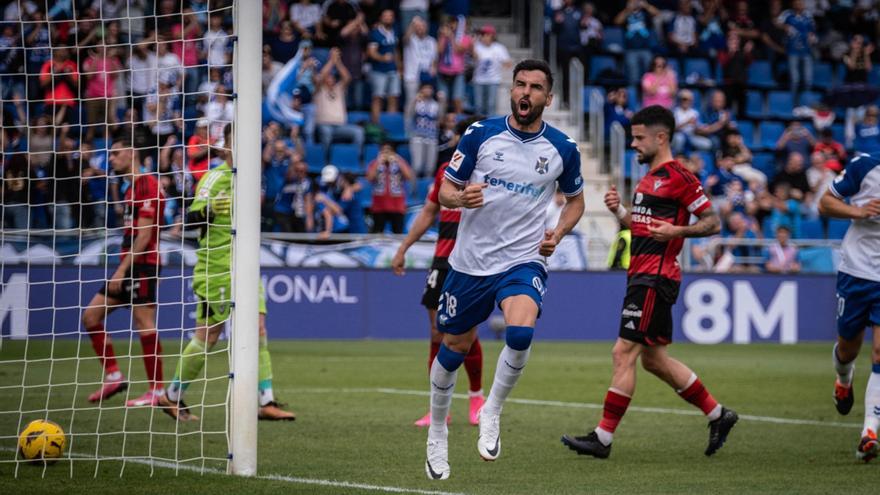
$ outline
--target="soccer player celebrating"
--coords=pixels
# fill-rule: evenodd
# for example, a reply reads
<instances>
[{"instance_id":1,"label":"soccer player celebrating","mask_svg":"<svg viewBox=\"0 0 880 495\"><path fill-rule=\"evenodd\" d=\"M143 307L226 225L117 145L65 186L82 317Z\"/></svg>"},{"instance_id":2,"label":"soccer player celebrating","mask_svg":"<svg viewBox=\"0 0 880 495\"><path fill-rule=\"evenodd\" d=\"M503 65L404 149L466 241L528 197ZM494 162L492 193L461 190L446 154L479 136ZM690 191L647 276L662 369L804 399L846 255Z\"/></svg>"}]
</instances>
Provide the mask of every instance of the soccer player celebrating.
<instances>
[{"instance_id":1,"label":"soccer player celebrating","mask_svg":"<svg viewBox=\"0 0 880 495\"><path fill-rule=\"evenodd\" d=\"M140 336L149 389L140 397L126 402L126 406L142 406L155 405L163 391L161 348L156 327L156 293L160 268L160 258L158 250L159 230L164 204L164 199L158 180L153 174L141 173L141 163L129 140L121 139L113 143L109 157L113 170L127 185L124 195L124 226L119 265L105 285L95 294L82 315L82 320L91 340L93 347L103 366L105 376L101 388L88 397L89 402L99 402L127 389L128 383L118 367L112 343L104 328L106 316L122 307L130 307L134 325Z\"/></svg>"},{"instance_id":2,"label":"soccer player celebrating","mask_svg":"<svg viewBox=\"0 0 880 495\"><path fill-rule=\"evenodd\" d=\"M853 159L820 199L819 210L822 215L853 220L842 242L841 255L837 284L838 311L837 318L838 340L833 349L833 361L837 375L835 384L834 401L839 414L849 414L854 402L853 384L854 366L862 344L866 327L871 326L873 333L872 371L867 383L865 397L864 426L856 453L857 457L867 462L876 457L880 451L877 434L880 423L880 253L880 167L880 158L862 154Z\"/></svg>"},{"instance_id":3,"label":"soccer player celebrating","mask_svg":"<svg viewBox=\"0 0 880 495\"><path fill-rule=\"evenodd\" d=\"M548 63L536 60L524 60L514 68L511 92L511 115L474 123L465 131L445 172L438 196L439 204L447 208L463 208L455 246L449 259L451 269L443 285L437 319L438 330L443 334L443 341L431 369L431 422L428 433L425 470L430 479L447 479L450 474L446 422L458 370L476 338L476 325L486 320L497 304L503 312L506 325L506 344L500 354L492 387L479 415L478 451L483 460L494 461L500 455L500 418L504 402L519 378L527 362L535 324L540 314L547 276L546 257L552 255L559 241L574 227L584 212L579 151L574 141L542 121L543 110L551 104L553 79ZM557 182L567 198L555 229L544 229L546 210L556 191Z\"/></svg>"},{"instance_id":4,"label":"soccer player celebrating","mask_svg":"<svg viewBox=\"0 0 880 495\"><path fill-rule=\"evenodd\" d=\"M448 258L454 246L461 214L460 209L451 209L440 206L438 196L448 162L438 168L433 185L426 199L425 204L393 258L391 264L395 274L400 275L404 274L405 256L407 251L427 230L436 220L439 212L440 221L439 230L439 238L435 246L435 252L430 271L428 275L421 303L427 309L430 325L430 352L428 366L429 374L442 341L442 334L437 330L436 319L441 289L449 271ZM472 425L478 425L478 413L484 402L482 390L482 377L483 355L479 338L475 336L474 341L464 361L469 380L469 420ZM481 117L471 117L456 124L453 140L449 145L454 147L469 126ZM425 416L415 422L416 426L430 426L430 410Z\"/></svg>"},{"instance_id":5,"label":"soccer player celebrating","mask_svg":"<svg viewBox=\"0 0 880 495\"><path fill-rule=\"evenodd\" d=\"M173 379L165 395L160 398L159 405L180 421L197 420L183 401L183 395L190 382L196 379L205 364L207 353L217 342L231 311L232 221L232 144L232 124L227 124L224 129L224 142L227 150L225 162L205 174L197 184L195 197L189 209L186 222L192 225L198 225L201 229L197 259L193 274L193 290L199 301L196 314L197 326L193 336L183 352ZM259 418L270 420L295 420L295 415L285 410L275 401L272 386L272 370L265 325L266 305L262 286L260 293L258 388L259 392Z\"/></svg>"},{"instance_id":6,"label":"soccer player celebrating","mask_svg":"<svg viewBox=\"0 0 880 495\"><path fill-rule=\"evenodd\" d=\"M712 455L722 446L738 418L734 411L723 407L715 400L690 368L668 355L666 347L672 339L672 307L678 296L681 277L680 268L676 259L681 250L684 238L709 236L719 232L720 222L697 178L682 165L673 159L670 146L676 124L672 112L654 104L641 110L632 119L632 146L640 163L648 165L650 169L636 187L632 212L627 212L621 204L619 195L613 187L604 197L605 204L632 233L631 254L626 295L624 299L619 336L612 351L613 367L611 386L606 394L602 419L597 428L585 436L562 436L562 442L577 453L602 458L609 457L614 432L625 413L635 389L637 362L640 356L644 368L671 386L683 399L699 408L709 419L709 442L704 455ZM699 217L695 224L689 225L691 214Z\"/></svg>"}]
</instances>

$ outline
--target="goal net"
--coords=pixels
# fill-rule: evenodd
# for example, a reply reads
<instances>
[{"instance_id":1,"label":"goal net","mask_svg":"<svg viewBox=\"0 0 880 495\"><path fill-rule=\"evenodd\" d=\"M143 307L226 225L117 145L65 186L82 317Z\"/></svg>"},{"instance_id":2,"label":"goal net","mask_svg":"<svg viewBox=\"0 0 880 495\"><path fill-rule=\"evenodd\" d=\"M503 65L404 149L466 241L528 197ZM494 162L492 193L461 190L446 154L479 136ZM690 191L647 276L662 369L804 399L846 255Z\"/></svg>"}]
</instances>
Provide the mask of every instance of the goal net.
<instances>
[{"instance_id":1,"label":"goal net","mask_svg":"<svg viewBox=\"0 0 880 495\"><path fill-rule=\"evenodd\" d=\"M219 343L200 352L204 365L194 380L183 382L183 400L196 420L175 422L158 401L177 374L178 364L196 327L197 300L192 291L200 230L186 219L198 180L233 153L224 139L224 127L234 122L237 149L240 110L247 105L259 109L259 87L243 102L238 52L243 51L240 0L112 0L78 1L19 0L4 3L0 37L0 113L2 117L0 275L0 467L17 475L26 458L18 450L19 433L33 419L57 422L67 435L63 458L47 469L92 475L136 469L210 469L252 473L255 467L256 379L248 376L256 371L256 277L249 281L255 290L243 291L235 284L214 303L234 307ZM249 350L247 355L235 355L234 323L242 306L252 321L241 347ZM259 53L259 14L248 13L256 27L247 29L249 46ZM247 221L238 205L247 199L235 194L232 229ZM252 383L250 400L233 400L234 392ZM218 272L214 266L211 276L236 279L236 268ZM243 457L233 460L237 444ZM235 470L236 460L250 467ZM246 373L236 375L235 362ZM128 257L129 270L119 267ZM236 191L242 185L233 173Z\"/></svg>"}]
</instances>

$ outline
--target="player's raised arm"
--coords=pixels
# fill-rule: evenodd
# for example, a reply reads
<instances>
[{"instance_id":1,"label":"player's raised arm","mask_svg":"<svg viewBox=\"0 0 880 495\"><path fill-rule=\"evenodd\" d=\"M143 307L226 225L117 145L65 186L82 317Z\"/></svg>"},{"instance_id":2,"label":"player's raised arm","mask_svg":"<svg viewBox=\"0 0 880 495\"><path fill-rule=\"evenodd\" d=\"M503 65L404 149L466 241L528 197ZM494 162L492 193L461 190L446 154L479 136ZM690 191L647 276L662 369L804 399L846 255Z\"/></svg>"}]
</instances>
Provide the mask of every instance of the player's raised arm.
<instances>
[{"instance_id":1,"label":"player's raised arm","mask_svg":"<svg viewBox=\"0 0 880 495\"><path fill-rule=\"evenodd\" d=\"M631 222L631 213L626 210L622 205L620 196L615 186L612 186L610 190L605 193L604 202L609 211L611 211L625 227L630 228Z\"/></svg>"}]
</instances>

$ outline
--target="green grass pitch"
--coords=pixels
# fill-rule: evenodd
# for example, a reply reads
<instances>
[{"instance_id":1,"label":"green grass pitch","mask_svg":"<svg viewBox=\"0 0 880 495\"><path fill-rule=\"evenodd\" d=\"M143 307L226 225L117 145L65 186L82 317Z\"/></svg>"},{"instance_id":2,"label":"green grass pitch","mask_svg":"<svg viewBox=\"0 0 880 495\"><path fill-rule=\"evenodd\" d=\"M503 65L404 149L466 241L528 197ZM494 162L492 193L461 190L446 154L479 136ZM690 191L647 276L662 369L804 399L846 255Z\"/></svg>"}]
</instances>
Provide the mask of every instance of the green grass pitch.
<instances>
[{"instance_id":1,"label":"green grass pitch","mask_svg":"<svg viewBox=\"0 0 880 495\"><path fill-rule=\"evenodd\" d=\"M610 378L610 343L549 343L537 339L527 367L502 416L502 454L494 464L481 461L476 450L476 428L467 424L467 400L454 400L450 433L451 479L440 482L427 480L423 469L426 433L411 423L427 411L427 341L271 341L276 394L299 414L296 423L259 424L259 479L246 479L152 466L136 462L121 463L107 460L96 467L92 460L62 460L49 467L20 465L16 479L14 463L0 462L0 493L130 494L143 493L243 493L348 494L433 492L479 494L670 493L863 493L874 489L880 477L880 463L863 465L854 456L861 424L863 389L870 366L866 352L859 361L856 376L857 403L849 417L838 417L831 400L833 380L830 344L719 346L673 345L670 353L693 367L716 398L744 415L723 448L711 459L702 454L709 434L702 416L676 413L696 411L661 382L640 369L635 398L616 435L610 460L578 457L558 441L563 432L582 434L599 420L601 403ZM177 426L159 411L133 410L124 415L119 395L106 403L117 408L101 411L77 409L73 418L73 455L119 455L172 457L176 448L182 457L198 456L202 445L211 457L224 455L223 408L194 409L205 418L202 435L194 425ZM85 407L92 387L57 386L45 388L50 373L55 384L72 382L77 373L76 360L57 359L77 355L76 342L57 341L51 371L48 361L31 361L24 381L26 393L22 400L22 369L23 343L4 341L0 353L0 411L49 407L57 410L48 417L70 430L72 406ZM224 354L209 359L208 374L216 379L206 388L195 384L187 394L190 402L222 403L226 388L222 377ZM0 460L12 459L19 414L0 415ZM501 343L485 342L484 390L488 391ZM90 358L79 363L79 381L98 379L98 363ZM28 357L33 360L50 356L49 342L30 342ZM138 358L131 365L133 379L143 379L143 368ZM455 392L466 393L467 376L461 371ZM173 373L174 359L165 359L166 380ZM79 353L93 355L85 340ZM132 397L144 391L142 385L133 385ZM222 470L222 462L208 462L206 466ZM324 485L325 481L367 485ZM94 431L106 433L96 445ZM43 413L33 412L24 419L42 417ZM124 427L128 435L111 434Z\"/></svg>"}]
</instances>

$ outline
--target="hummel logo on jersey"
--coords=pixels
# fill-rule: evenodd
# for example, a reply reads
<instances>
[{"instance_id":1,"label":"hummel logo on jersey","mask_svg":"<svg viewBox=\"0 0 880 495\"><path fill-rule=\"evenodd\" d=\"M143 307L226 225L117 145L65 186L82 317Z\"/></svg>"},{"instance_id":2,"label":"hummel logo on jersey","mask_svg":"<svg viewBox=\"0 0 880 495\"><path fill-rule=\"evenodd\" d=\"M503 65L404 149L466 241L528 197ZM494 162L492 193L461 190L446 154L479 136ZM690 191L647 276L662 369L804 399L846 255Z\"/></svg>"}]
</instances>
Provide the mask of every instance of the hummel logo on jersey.
<instances>
[{"instance_id":1,"label":"hummel logo on jersey","mask_svg":"<svg viewBox=\"0 0 880 495\"><path fill-rule=\"evenodd\" d=\"M497 161L502 162L504 161L503 156L503 152L497 151L496 150L494 159L493 160Z\"/></svg>"},{"instance_id":2,"label":"hummel logo on jersey","mask_svg":"<svg viewBox=\"0 0 880 495\"><path fill-rule=\"evenodd\" d=\"M549 166L549 160L545 157L539 157L535 165L535 169L539 174L543 174L547 173Z\"/></svg>"},{"instance_id":3,"label":"hummel logo on jersey","mask_svg":"<svg viewBox=\"0 0 880 495\"><path fill-rule=\"evenodd\" d=\"M625 326L625 328L632 330L634 330L636 329L635 325L633 321L629 321Z\"/></svg>"},{"instance_id":4,"label":"hummel logo on jersey","mask_svg":"<svg viewBox=\"0 0 880 495\"><path fill-rule=\"evenodd\" d=\"M486 183L493 187L499 187L515 193L532 197L534 199L540 198L547 186L543 186L537 189L533 184L509 182L503 179L499 179L486 175L484 181Z\"/></svg>"}]
</instances>

